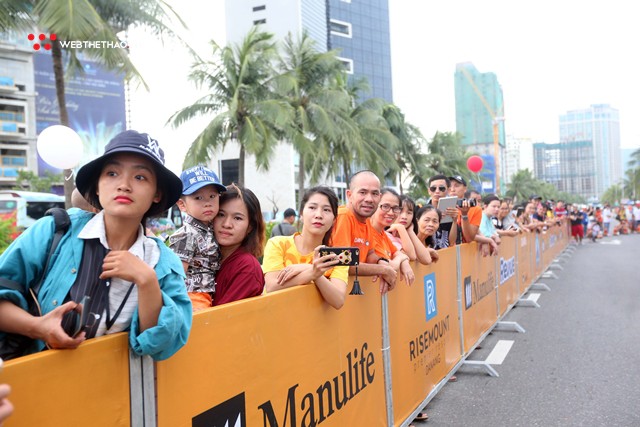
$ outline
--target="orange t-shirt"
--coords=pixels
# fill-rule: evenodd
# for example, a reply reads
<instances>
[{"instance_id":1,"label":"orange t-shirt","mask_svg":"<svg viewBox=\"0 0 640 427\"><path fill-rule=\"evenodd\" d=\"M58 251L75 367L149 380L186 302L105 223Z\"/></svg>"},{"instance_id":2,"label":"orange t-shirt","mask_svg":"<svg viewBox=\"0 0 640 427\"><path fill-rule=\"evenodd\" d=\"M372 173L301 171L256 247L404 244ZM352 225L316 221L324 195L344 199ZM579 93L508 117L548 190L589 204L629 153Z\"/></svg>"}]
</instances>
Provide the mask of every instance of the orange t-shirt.
<instances>
[{"instance_id":1,"label":"orange t-shirt","mask_svg":"<svg viewBox=\"0 0 640 427\"><path fill-rule=\"evenodd\" d=\"M379 257L384 258L391 260L393 256L398 250L389 237L385 231L379 232L373 228L373 248L375 252Z\"/></svg>"},{"instance_id":2,"label":"orange t-shirt","mask_svg":"<svg viewBox=\"0 0 640 427\"><path fill-rule=\"evenodd\" d=\"M368 218L365 223L360 222L355 216L352 211L345 206L341 206L338 211L338 216L332 234L332 246L337 247L355 247L359 248L360 252L359 258L361 263L365 263L367 258L368 253L372 250L372 243L374 230L370 224Z\"/></svg>"},{"instance_id":3,"label":"orange t-shirt","mask_svg":"<svg viewBox=\"0 0 640 427\"><path fill-rule=\"evenodd\" d=\"M472 206L467 213L469 224L474 225L480 227L482 220L482 216L483 214L481 206ZM462 232L462 216L460 213L457 218L458 229L461 234ZM463 238L464 241L464 235Z\"/></svg>"}]
</instances>

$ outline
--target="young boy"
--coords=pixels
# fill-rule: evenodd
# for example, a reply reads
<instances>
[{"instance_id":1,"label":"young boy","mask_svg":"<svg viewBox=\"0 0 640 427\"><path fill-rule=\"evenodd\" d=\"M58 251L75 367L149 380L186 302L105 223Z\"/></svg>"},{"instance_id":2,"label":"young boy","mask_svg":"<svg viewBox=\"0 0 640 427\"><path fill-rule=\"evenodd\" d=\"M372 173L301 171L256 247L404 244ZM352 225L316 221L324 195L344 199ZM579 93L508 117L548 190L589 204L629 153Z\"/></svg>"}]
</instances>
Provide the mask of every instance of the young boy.
<instances>
[{"instance_id":1,"label":"young boy","mask_svg":"<svg viewBox=\"0 0 640 427\"><path fill-rule=\"evenodd\" d=\"M184 225L169 237L169 246L180 258L187 276L186 283L188 294L195 311L211 307L215 288L215 276L220 267L221 257L219 246L215 238L211 224L212 220L216 217L219 207L219 193L226 191L226 187L221 184L215 172L203 166L196 166L182 172L181 177L183 186L182 195L177 204L183 214L183 221Z\"/></svg>"},{"instance_id":2,"label":"young boy","mask_svg":"<svg viewBox=\"0 0 640 427\"><path fill-rule=\"evenodd\" d=\"M42 271L54 234L54 220L48 216L39 220L16 239L0 258L0 331L0 341L5 332L23 335L36 340L30 351L39 351L46 347L60 349L74 349L88 338L125 331L129 331L129 343L135 354L152 356L157 361L171 356L187 342L192 320L191 304L184 288L184 273L177 256L158 239L144 236L144 219L170 208L181 195L181 180L164 166L164 154L157 141L145 134L130 130L117 135L107 144L103 155L81 167L76 176L76 184L80 193L99 213L80 211L70 213L71 225L58 246L47 271ZM42 316L34 316L28 312L24 294L5 285L10 281L32 288L39 282L41 276L43 281L37 298ZM86 324L78 324L80 311L91 313Z\"/></svg>"}]
</instances>

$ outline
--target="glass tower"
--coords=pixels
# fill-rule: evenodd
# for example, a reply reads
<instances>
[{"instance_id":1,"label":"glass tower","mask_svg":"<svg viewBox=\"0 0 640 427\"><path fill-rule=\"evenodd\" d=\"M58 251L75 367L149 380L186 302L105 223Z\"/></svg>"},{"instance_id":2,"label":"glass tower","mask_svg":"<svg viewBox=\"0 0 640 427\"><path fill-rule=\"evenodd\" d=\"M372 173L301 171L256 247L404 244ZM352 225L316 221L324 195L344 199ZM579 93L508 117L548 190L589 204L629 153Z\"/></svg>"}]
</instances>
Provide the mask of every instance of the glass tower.
<instances>
[{"instance_id":1,"label":"glass tower","mask_svg":"<svg viewBox=\"0 0 640 427\"><path fill-rule=\"evenodd\" d=\"M560 143L565 143L577 141L591 141L594 161L595 183L595 196L601 196L607 188L621 181L622 168L620 154L620 127L618 110L607 104L597 104L585 109L569 111L559 118L559 127Z\"/></svg>"}]
</instances>

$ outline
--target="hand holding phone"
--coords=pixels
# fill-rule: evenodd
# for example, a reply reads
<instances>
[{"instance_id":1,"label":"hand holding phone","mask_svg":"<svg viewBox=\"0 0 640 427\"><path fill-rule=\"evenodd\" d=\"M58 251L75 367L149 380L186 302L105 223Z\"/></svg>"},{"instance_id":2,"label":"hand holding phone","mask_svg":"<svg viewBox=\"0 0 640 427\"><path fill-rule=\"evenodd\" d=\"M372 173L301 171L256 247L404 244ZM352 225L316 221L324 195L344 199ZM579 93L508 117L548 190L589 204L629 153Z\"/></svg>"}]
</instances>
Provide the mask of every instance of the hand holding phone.
<instances>
[{"instance_id":1,"label":"hand holding phone","mask_svg":"<svg viewBox=\"0 0 640 427\"><path fill-rule=\"evenodd\" d=\"M320 251L320 257L325 256L331 254L335 254L338 261L338 265L342 265L351 266L359 265L359 256L360 252L358 247L323 247Z\"/></svg>"}]
</instances>

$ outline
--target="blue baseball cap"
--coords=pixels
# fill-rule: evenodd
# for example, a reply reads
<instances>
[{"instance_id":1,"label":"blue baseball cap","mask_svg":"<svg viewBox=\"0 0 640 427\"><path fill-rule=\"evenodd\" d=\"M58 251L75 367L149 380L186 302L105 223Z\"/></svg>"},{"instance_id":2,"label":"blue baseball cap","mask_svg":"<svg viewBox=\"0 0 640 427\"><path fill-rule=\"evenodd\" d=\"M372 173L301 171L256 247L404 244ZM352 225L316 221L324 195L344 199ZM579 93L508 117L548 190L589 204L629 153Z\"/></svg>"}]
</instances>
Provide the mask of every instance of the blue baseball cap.
<instances>
[{"instance_id":1,"label":"blue baseball cap","mask_svg":"<svg viewBox=\"0 0 640 427\"><path fill-rule=\"evenodd\" d=\"M220 183L219 179L215 172L203 166L199 165L188 169L182 172L180 176L182 183L182 195L189 195L208 185L214 185L219 192L223 192L226 191L226 187Z\"/></svg>"}]
</instances>

